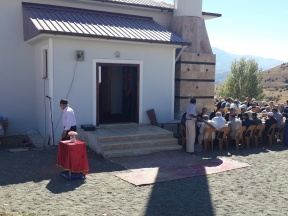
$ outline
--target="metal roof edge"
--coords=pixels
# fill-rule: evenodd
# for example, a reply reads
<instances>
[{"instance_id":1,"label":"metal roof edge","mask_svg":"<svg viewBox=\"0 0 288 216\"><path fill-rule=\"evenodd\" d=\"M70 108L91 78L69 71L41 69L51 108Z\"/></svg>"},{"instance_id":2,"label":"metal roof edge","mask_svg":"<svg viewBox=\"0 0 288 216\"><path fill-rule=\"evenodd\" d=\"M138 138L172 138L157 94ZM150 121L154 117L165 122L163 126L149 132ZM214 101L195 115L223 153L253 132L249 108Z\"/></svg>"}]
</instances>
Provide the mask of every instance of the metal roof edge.
<instances>
[{"instance_id":1,"label":"metal roof edge","mask_svg":"<svg viewBox=\"0 0 288 216\"><path fill-rule=\"evenodd\" d=\"M40 34L57 35L71 36L87 38L94 38L106 40L125 41L139 42L155 44L159 44L178 45L185 46L189 46L192 44L189 42L180 42L162 41L153 40L137 39L133 39L118 37L105 36L101 36L97 35L98 36L92 35L81 34L77 33L63 32L54 31L40 30L39 32Z\"/></svg>"},{"instance_id":2,"label":"metal roof edge","mask_svg":"<svg viewBox=\"0 0 288 216\"><path fill-rule=\"evenodd\" d=\"M127 43L131 43L136 44L134 43L146 45L149 43L155 45L164 46L168 46L173 47L180 48L184 46L190 46L191 44L190 42L180 43L182 42L177 42L173 43L169 42L153 41L135 40L120 39L112 37L113 38L98 37L94 37L85 35L69 34L59 34L59 32L56 33L58 34L51 34L50 30L48 33L44 31L40 31L40 32L41 33L36 36L25 41L27 43L34 43L36 40L36 42L42 39L43 38L69 38L82 40L84 39L89 40L104 41L108 41L116 43L118 42Z\"/></svg>"},{"instance_id":3,"label":"metal roof edge","mask_svg":"<svg viewBox=\"0 0 288 216\"><path fill-rule=\"evenodd\" d=\"M72 7L62 6L46 4L37 3L23 2L22 3L22 7L28 6L29 7L41 7L58 8L69 10L73 10L89 12L94 13L109 15L114 15L124 17L136 18L149 20L153 20L153 17L142 16L126 14L113 12L102 11L89 9L82 8L76 7Z\"/></svg>"},{"instance_id":4,"label":"metal roof edge","mask_svg":"<svg viewBox=\"0 0 288 216\"><path fill-rule=\"evenodd\" d=\"M102 0L92 0L92 1L105 3L112 4L124 5L138 7L144 8L148 8L155 9L163 11L173 12L173 7L169 8L170 7L163 7L155 6L140 4L136 4L125 2L112 1Z\"/></svg>"}]
</instances>

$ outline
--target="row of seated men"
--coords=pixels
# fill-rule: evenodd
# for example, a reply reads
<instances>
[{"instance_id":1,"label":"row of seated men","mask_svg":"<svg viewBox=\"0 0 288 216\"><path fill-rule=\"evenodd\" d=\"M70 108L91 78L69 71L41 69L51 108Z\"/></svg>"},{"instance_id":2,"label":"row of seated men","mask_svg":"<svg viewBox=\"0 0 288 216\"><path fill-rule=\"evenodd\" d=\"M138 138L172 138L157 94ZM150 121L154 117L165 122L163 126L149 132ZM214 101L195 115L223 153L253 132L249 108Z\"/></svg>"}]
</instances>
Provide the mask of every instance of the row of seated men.
<instances>
[{"instance_id":1,"label":"row of seated men","mask_svg":"<svg viewBox=\"0 0 288 216\"><path fill-rule=\"evenodd\" d=\"M288 113L281 114L278 109L274 108L273 107L272 112L266 112L258 113L250 111L242 113L237 113L236 109L232 108L226 113L224 113L221 107L215 111L208 115L206 108L203 108L201 114L198 114L196 132L196 138L195 143L202 144L203 139L207 138L208 134L204 134L205 128L210 127L214 127L218 132L222 127L227 126L230 128L230 133L229 131L228 136L232 141L236 137L237 133L236 128L240 126L245 126L247 130L250 125L254 125L265 124L265 128L262 134L267 134L267 133L272 124L277 124L276 131L280 129L283 125L283 120ZM214 138L216 135L214 133Z\"/></svg>"}]
</instances>

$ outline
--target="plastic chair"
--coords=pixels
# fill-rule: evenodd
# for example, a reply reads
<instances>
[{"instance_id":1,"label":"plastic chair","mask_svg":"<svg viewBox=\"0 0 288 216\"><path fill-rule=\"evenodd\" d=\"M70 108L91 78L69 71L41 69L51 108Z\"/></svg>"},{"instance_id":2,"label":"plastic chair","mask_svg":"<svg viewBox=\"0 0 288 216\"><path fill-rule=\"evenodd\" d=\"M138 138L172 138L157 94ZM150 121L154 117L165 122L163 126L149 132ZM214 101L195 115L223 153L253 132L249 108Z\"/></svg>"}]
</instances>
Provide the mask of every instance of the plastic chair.
<instances>
[{"instance_id":1,"label":"plastic chair","mask_svg":"<svg viewBox=\"0 0 288 216\"><path fill-rule=\"evenodd\" d=\"M250 148L250 141L252 141L252 145L254 146L254 138L253 140L254 131L256 127L256 125L250 125L247 129L245 133L245 139L247 147L248 148Z\"/></svg>"},{"instance_id":2,"label":"plastic chair","mask_svg":"<svg viewBox=\"0 0 288 216\"><path fill-rule=\"evenodd\" d=\"M4 134L2 135L0 135L0 140L2 145L5 141L5 144L7 144L7 137L6 136L8 128L8 121L6 120L4 120L0 122L3 128L4 132Z\"/></svg>"},{"instance_id":3,"label":"plastic chair","mask_svg":"<svg viewBox=\"0 0 288 216\"><path fill-rule=\"evenodd\" d=\"M204 150L207 151L208 145L209 142L211 144L211 148L213 152L213 140L214 142L213 132L215 135L216 131L214 128L212 128L208 127L210 128L205 128L203 133L204 135L204 141L203 139L204 145ZM205 140L206 135L207 136L206 134L208 134L208 136Z\"/></svg>"},{"instance_id":4,"label":"plastic chair","mask_svg":"<svg viewBox=\"0 0 288 216\"><path fill-rule=\"evenodd\" d=\"M239 145L241 142L242 146L244 144L243 135L246 130L246 126L240 126L236 128L237 134L237 136L233 139L235 139L236 147L237 150L239 150Z\"/></svg>"},{"instance_id":5,"label":"plastic chair","mask_svg":"<svg viewBox=\"0 0 288 216\"><path fill-rule=\"evenodd\" d=\"M226 107L225 106L223 110L224 116L225 116L228 111L228 108Z\"/></svg>"},{"instance_id":6,"label":"plastic chair","mask_svg":"<svg viewBox=\"0 0 288 216\"><path fill-rule=\"evenodd\" d=\"M272 146L274 144L275 136L275 129L277 125L278 124L275 124L271 125L269 129L267 134L269 141L269 146Z\"/></svg>"},{"instance_id":7,"label":"plastic chair","mask_svg":"<svg viewBox=\"0 0 288 216\"><path fill-rule=\"evenodd\" d=\"M261 124L257 126L256 127L253 134L254 138L254 143L255 147L258 147L259 141L260 138L260 143L264 142L263 141L263 132L265 128L265 125L263 124Z\"/></svg>"},{"instance_id":8,"label":"plastic chair","mask_svg":"<svg viewBox=\"0 0 288 216\"><path fill-rule=\"evenodd\" d=\"M223 127L218 131L218 134L216 138L217 139L219 143L220 151L222 151L223 145L223 141L225 141L227 151L228 149L228 142L227 135L230 130L231 129L227 126Z\"/></svg>"},{"instance_id":9,"label":"plastic chair","mask_svg":"<svg viewBox=\"0 0 288 216\"><path fill-rule=\"evenodd\" d=\"M283 146L284 144L284 125L282 125L278 132L275 133L275 135L278 139L279 138L280 141Z\"/></svg>"}]
</instances>

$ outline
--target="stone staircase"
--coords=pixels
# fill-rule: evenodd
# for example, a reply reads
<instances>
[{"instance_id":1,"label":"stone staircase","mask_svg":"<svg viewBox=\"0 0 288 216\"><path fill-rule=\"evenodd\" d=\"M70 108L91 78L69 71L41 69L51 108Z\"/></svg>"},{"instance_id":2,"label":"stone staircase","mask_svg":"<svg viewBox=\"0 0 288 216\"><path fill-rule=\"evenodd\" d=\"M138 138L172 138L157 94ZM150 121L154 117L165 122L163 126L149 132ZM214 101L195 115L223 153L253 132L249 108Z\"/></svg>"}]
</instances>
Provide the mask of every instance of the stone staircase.
<instances>
[{"instance_id":1,"label":"stone staircase","mask_svg":"<svg viewBox=\"0 0 288 216\"><path fill-rule=\"evenodd\" d=\"M108 158L129 156L149 154L156 152L172 150L178 150L182 148L177 143L177 139L173 138L173 132L155 126L149 125L137 125L131 124L133 125L104 126L100 129L96 129L94 132L84 131L85 135L83 135L83 139L90 148L98 153L103 155L103 157Z\"/></svg>"}]
</instances>

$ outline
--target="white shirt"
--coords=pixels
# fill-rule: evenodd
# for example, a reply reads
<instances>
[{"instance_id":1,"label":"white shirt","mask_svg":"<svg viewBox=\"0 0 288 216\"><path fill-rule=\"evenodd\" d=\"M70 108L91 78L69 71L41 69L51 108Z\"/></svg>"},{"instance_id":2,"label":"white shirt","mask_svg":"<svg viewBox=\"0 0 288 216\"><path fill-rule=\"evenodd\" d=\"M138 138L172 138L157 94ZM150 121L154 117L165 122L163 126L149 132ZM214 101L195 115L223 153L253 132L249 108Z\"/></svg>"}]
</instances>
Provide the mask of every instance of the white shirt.
<instances>
[{"instance_id":1,"label":"white shirt","mask_svg":"<svg viewBox=\"0 0 288 216\"><path fill-rule=\"evenodd\" d=\"M186 111L186 119L191 120L197 121L196 120L196 118L191 117L188 115L192 114L196 116L197 114L196 113L196 109L195 104L191 103L190 103L187 108Z\"/></svg>"},{"instance_id":2,"label":"white shirt","mask_svg":"<svg viewBox=\"0 0 288 216\"><path fill-rule=\"evenodd\" d=\"M217 130L219 130L226 125L226 120L221 116L217 116L215 117L211 120L215 123Z\"/></svg>"},{"instance_id":3,"label":"white shirt","mask_svg":"<svg viewBox=\"0 0 288 216\"><path fill-rule=\"evenodd\" d=\"M203 122L199 130L200 135L203 135L205 128L209 128L211 127L207 124ZM213 122L215 121L209 120L205 122L207 122L208 123L215 127L216 127L215 123ZM208 138L208 133L205 133L203 138L206 139ZM215 133L212 133L212 139L215 139Z\"/></svg>"},{"instance_id":4,"label":"white shirt","mask_svg":"<svg viewBox=\"0 0 288 216\"><path fill-rule=\"evenodd\" d=\"M70 130L71 126L76 126L76 122L75 115L73 109L68 106L63 110L62 118L62 122L64 127L64 130Z\"/></svg>"}]
</instances>

